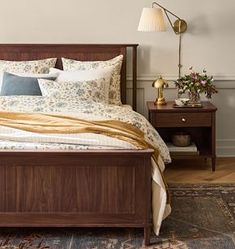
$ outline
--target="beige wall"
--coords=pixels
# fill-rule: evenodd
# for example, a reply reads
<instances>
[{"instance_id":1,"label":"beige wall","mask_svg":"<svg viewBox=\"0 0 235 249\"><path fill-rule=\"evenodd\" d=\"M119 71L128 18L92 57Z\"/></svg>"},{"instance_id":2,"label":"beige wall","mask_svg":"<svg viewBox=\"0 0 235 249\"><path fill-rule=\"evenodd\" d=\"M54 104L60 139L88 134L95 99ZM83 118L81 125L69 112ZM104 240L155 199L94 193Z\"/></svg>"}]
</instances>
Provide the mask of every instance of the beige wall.
<instances>
[{"instance_id":1,"label":"beige wall","mask_svg":"<svg viewBox=\"0 0 235 249\"><path fill-rule=\"evenodd\" d=\"M36 0L1 0L0 31L0 43L139 43L139 60L138 103L139 111L146 115L145 101L155 99L155 94L151 87L151 82L157 75L162 74L168 79L175 79L177 75L177 47L178 40L168 25L168 32L160 33L144 33L136 31L142 7L151 5L151 0L97 0ZM215 82L219 89L219 93L213 100L219 109L217 121L218 153L222 155L235 155L235 130L234 126L235 116L235 43L235 18L234 14L235 4L234 0L197 0L160 0L161 3L180 16L188 21L189 28L183 39L183 53L182 60L185 72L191 66L198 70L205 68L219 80ZM177 91L171 88L165 92L169 99L174 99Z\"/></svg>"}]
</instances>

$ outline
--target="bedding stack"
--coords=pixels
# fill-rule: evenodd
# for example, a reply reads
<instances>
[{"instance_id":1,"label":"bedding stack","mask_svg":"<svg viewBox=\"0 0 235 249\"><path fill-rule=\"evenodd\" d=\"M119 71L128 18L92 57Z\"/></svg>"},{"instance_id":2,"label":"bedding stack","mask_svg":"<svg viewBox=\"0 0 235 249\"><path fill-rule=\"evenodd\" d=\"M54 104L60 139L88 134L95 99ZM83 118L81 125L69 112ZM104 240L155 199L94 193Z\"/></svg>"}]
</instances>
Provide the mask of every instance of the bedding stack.
<instances>
[{"instance_id":1,"label":"bedding stack","mask_svg":"<svg viewBox=\"0 0 235 249\"><path fill-rule=\"evenodd\" d=\"M158 233L163 217L169 213L169 208L166 204L167 198L165 186L161 174L164 169L164 162L170 162L169 152L166 145L151 124L141 115L133 111L131 107L121 103L120 86L120 78L123 56L121 55L107 61L78 61L70 59L62 58L63 70L55 69L56 57L42 60L14 62L10 61L0 61L0 85L1 89L0 104L0 150L44 150L48 151L61 150L102 149L137 149L154 148L156 161L153 160L153 218L155 225L155 232Z\"/></svg>"}]
</instances>

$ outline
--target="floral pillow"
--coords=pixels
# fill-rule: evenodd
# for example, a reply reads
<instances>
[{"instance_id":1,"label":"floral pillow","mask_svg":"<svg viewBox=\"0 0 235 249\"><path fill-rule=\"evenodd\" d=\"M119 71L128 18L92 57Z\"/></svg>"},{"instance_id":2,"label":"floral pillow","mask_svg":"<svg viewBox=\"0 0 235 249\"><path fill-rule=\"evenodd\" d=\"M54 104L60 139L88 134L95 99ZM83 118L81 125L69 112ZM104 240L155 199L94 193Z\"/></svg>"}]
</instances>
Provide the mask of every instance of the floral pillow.
<instances>
[{"instance_id":1,"label":"floral pillow","mask_svg":"<svg viewBox=\"0 0 235 249\"><path fill-rule=\"evenodd\" d=\"M12 61L0 60L0 72L4 72L5 71L11 73L32 73L36 74L45 73L49 73L49 69L52 67L56 67L55 66L57 59L58 58L49 58L47 59L38 60L28 61Z\"/></svg>"},{"instance_id":2,"label":"floral pillow","mask_svg":"<svg viewBox=\"0 0 235 249\"><path fill-rule=\"evenodd\" d=\"M108 103L108 97L109 97L106 85L110 83L109 82L110 78L100 78L100 79L88 81L72 82L59 82L48 80L42 79L38 79L39 85L43 96L51 97L56 98L70 99L75 97L83 101L90 100L95 102L99 102Z\"/></svg>"},{"instance_id":3,"label":"floral pillow","mask_svg":"<svg viewBox=\"0 0 235 249\"><path fill-rule=\"evenodd\" d=\"M62 59L63 64L63 68L66 72L67 71L86 70L102 68L113 66L113 70L111 79L110 83L109 94L109 104L121 105L120 84L120 75L122 64L123 59L123 55L120 55L110 60L104 61L79 61L71 59L63 58Z\"/></svg>"},{"instance_id":4,"label":"floral pillow","mask_svg":"<svg viewBox=\"0 0 235 249\"><path fill-rule=\"evenodd\" d=\"M58 58L50 58L46 59L29 61L12 61L0 60L0 90L2 86L3 74L5 72L16 74L42 74L48 74L51 67L55 67L55 66L57 59Z\"/></svg>"}]
</instances>

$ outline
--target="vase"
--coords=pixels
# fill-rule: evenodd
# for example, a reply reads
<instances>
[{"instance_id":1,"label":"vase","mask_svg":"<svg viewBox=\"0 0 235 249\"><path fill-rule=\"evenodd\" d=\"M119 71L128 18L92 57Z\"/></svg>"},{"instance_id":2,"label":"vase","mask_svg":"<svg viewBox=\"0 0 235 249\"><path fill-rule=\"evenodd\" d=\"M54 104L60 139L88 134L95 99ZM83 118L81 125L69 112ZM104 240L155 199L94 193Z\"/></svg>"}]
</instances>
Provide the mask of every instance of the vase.
<instances>
[{"instance_id":1,"label":"vase","mask_svg":"<svg viewBox=\"0 0 235 249\"><path fill-rule=\"evenodd\" d=\"M198 92L189 92L189 104L192 105L200 105L201 104L200 95Z\"/></svg>"}]
</instances>

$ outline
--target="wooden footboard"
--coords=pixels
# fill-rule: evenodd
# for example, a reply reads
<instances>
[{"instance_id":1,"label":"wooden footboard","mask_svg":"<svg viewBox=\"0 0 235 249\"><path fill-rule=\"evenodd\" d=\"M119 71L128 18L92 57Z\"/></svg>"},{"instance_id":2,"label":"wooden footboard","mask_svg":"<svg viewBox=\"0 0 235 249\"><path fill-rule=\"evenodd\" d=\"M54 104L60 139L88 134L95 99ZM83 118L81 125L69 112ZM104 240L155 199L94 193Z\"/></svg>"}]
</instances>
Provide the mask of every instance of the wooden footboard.
<instances>
[{"instance_id":1,"label":"wooden footboard","mask_svg":"<svg viewBox=\"0 0 235 249\"><path fill-rule=\"evenodd\" d=\"M101 227L143 227L145 230L145 243L149 244L151 221L150 215L151 211L151 150L130 150L122 151L90 151L68 152L0 152L0 227Z\"/></svg>"}]
</instances>

